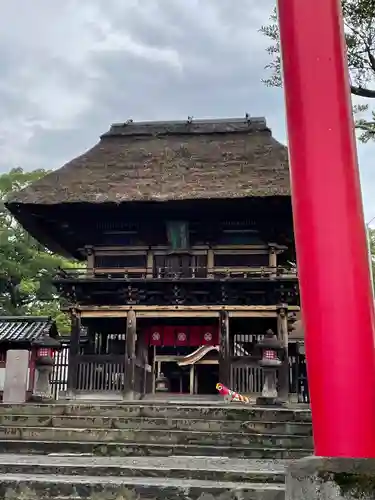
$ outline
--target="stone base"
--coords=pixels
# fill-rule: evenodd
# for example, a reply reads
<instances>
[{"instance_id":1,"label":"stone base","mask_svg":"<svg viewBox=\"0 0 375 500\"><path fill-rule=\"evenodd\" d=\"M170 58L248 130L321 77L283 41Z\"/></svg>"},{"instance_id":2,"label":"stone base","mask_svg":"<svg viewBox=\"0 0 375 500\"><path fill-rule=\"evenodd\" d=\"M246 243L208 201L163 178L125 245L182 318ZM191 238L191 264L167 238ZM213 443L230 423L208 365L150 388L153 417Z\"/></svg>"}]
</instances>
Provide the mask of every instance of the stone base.
<instances>
[{"instance_id":1,"label":"stone base","mask_svg":"<svg viewBox=\"0 0 375 500\"><path fill-rule=\"evenodd\" d=\"M375 459L326 458L314 457L309 457L295 462L288 468L286 480L286 500L375 500Z\"/></svg>"},{"instance_id":2,"label":"stone base","mask_svg":"<svg viewBox=\"0 0 375 500\"><path fill-rule=\"evenodd\" d=\"M52 395L44 394L32 394L30 398L31 401L33 402L46 403L50 403L54 401L54 399Z\"/></svg>"},{"instance_id":3,"label":"stone base","mask_svg":"<svg viewBox=\"0 0 375 500\"><path fill-rule=\"evenodd\" d=\"M270 397L259 396L256 400L256 405L261 406L283 406L284 403L278 398Z\"/></svg>"}]
</instances>

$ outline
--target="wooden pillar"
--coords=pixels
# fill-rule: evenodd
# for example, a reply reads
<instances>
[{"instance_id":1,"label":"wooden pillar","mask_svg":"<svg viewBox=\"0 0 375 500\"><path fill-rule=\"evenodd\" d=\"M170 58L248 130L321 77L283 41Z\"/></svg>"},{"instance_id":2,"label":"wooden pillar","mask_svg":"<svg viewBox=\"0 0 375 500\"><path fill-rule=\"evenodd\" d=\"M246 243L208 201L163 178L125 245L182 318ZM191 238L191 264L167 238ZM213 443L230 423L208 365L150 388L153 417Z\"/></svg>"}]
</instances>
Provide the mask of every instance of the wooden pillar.
<instances>
[{"instance_id":1,"label":"wooden pillar","mask_svg":"<svg viewBox=\"0 0 375 500\"><path fill-rule=\"evenodd\" d=\"M136 353L135 349L136 341L136 316L135 311L131 309L127 312L126 333L126 340L125 363L125 372L124 395L126 399L134 399L135 383L135 369Z\"/></svg>"},{"instance_id":2,"label":"wooden pillar","mask_svg":"<svg viewBox=\"0 0 375 500\"><path fill-rule=\"evenodd\" d=\"M276 248L274 245L270 245L269 248L269 265L271 272L271 277L276 277L277 273L277 253Z\"/></svg>"},{"instance_id":3,"label":"wooden pillar","mask_svg":"<svg viewBox=\"0 0 375 500\"><path fill-rule=\"evenodd\" d=\"M224 385L229 386L230 382L230 350L229 327L229 317L227 311L220 311L220 341L219 364L219 382Z\"/></svg>"},{"instance_id":4,"label":"wooden pillar","mask_svg":"<svg viewBox=\"0 0 375 500\"><path fill-rule=\"evenodd\" d=\"M190 372L189 387L189 391L192 396L195 392L195 366L193 363L190 368Z\"/></svg>"},{"instance_id":5,"label":"wooden pillar","mask_svg":"<svg viewBox=\"0 0 375 500\"><path fill-rule=\"evenodd\" d=\"M87 274L90 276L94 275L95 270L94 261L94 251L93 247L89 246L86 246L85 248L86 254L86 258Z\"/></svg>"},{"instance_id":6,"label":"wooden pillar","mask_svg":"<svg viewBox=\"0 0 375 500\"><path fill-rule=\"evenodd\" d=\"M148 250L147 255L147 266L146 264L147 270L147 278L151 278L153 277L154 267L154 256L152 251L150 250Z\"/></svg>"},{"instance_id":7,"label":"wooden pillar","mask_svg":"<svg viewBox=\"0 0 375 500\"><path fill-rule=\"evenodd\" d=\"M214 251L211 249L210 248L207 252L207 277L209 278L213 278L214 276Z\"/></svg>"},{"instance_id":8,"label":"wooden pillar","mask_svg":"<svg viewBox=\"0 0 375 500\"><path fill-rule=\"evenodd\" d=\"M80 353L80 341L81 319L80 314L75 309L71 309L71 331L69 349L68 368L68 372L67 387L68 393L74 393L77 389L78 361L78 357Z\"/></svg>"},{"instance_id":9,"label":"wooden pillar","mask_svg":"<svg viewBox=\"0 0 375 500\"><path fill-rule=\"evenodd\" d=\"M282 364L279 370L279 395L280 399L284 401L288 401L289 397L290 375L289 363L288 348L288 304L282 304L278 306L277 313L277 334L278 338L282 343L284 348L285 356Z\"/></svg>"}]
</instances>

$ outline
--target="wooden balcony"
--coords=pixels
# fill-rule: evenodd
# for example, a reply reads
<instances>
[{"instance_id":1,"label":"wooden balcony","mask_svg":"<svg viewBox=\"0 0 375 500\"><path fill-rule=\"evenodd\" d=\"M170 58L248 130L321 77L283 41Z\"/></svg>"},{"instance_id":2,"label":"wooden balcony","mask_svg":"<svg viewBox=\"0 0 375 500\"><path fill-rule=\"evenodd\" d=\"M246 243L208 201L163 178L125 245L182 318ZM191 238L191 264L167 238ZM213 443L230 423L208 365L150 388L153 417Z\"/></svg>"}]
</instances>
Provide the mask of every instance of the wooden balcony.
<instances>
[{"instance_id":1,"label":"wooden balcony","mask_svg":"<svg viewBox=\"0 0 375 500\"><path fill-rule=\"evenodd\" d=\"M192 306L201 304L210 305L263 305L283 303L298 304L298 280L296 272L292 269L263 267L257 268L224 269L220 268L194 268L184 269L177 272L165 268L157 269L155 273L149 273L145 270L125 269L97 269L93 271L86 269L61 269L54 282L61 295L70 303L78 303L82 305L136 305L159 306L188 305Z\"/></svg>"},{"instance_id":2,"label":"wooden balcony","mask_svg":"<svg viewBox=\"0 0 375 500\"><path fill-rule=\"evenodd\" d=\"M98 268L94 269L82 268L59 268L55 279L56 283L84 281L97 281L138 282L142 281L151 282L190 281L235 280L254 280L258 281L271 280L287 280L296 281L298 278L296 269L292 267L279 266L275 267L266 266L262 267L234 267L230 268L218 267L209 268L207 267L190 267L173 270L167 267L161 267L151 270L140 268Z\"/></svg>"}]
</instances>

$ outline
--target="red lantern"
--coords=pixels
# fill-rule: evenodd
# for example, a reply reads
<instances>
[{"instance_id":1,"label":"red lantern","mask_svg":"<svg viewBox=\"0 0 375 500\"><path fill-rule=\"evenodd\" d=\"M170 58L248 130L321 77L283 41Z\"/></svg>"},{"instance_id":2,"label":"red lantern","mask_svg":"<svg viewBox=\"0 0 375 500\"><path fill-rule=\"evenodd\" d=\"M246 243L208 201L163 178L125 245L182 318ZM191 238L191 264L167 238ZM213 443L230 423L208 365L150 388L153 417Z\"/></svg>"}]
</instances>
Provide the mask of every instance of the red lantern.
<instances>
[{"instance_id":1,"label":"red lantern","mask_svg":"<svg viewBox=\"0 0 375 500\"><path fill-rule=\"evenodd\" d=\"M36 351L36 365L53 365L54 361L54 356L55 352L61 348L61 343L57 339L51 338L47 331L45 331L42 336L34 340L32 344Z\"/></svg>"},{"instance_id":2,"label":"red lantern","mask_svg":"<svg viewBox=\"0 0 375 500\"><path fill-rule=\"evenodd\" d=\"M260 366L265 368L276 367L281 366L282 362L279 357L280 353L282 353L283 348L281 343L274 334L272 330L268 330L264 338L258 345L258 349L260 349L261 354L261 358L259 362Z\"/></svg>"},{"instance_id":3,"label":"red lantern","mask_svg":"<svg viewBox=\"0 0 375 500\"><path fill-rule=\"evenodd\" d=\"M39 358L44 357L48 357L53 358L55 353L55 350L51 348L47 347L39 347L38 352L37 350L37 355Z\"/></svg>"},{"instance_id":4,"label":"red lantern","mask_svg":"<svg viewBox=\"0 0 375 500\"><path fill-rule=\"evenodd\" d=\"M265 350L263 354L263 359L271 361L278 360L277 353L276 351L272 350Z\"/></svg>"}]
</instances>

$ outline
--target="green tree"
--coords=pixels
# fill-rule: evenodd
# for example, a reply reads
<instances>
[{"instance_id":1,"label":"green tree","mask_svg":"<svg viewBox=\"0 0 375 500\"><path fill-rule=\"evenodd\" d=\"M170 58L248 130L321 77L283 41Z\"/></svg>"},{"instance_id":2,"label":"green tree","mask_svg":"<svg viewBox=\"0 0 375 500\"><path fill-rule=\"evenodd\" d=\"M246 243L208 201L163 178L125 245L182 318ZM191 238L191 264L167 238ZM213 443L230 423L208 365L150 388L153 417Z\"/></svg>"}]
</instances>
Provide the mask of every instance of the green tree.
<instances>
[{"instance_id":1,"label":"green tree","mask_svg":"<svg viewBox=\"0 0 375 500\"><path fill-rule=\"evenodd\" d=\"M74 261L69 261L51 252L33 238L23 228L14 218L4 206L4 201L9 193L25 187L32 182L44 176L47 172L43 170L35 170L27 173L21 168L15 168L8 173L0 175L0 311L0 315L18 315L22 314L43 315L49 315L57 320L60 332L65 333L69 332L69 320L66 315L59 310L59 298L53 285L52 281L58 267L73 267L77 265Z\"/></svg>"},{"instance_id":2,"label":"green tree","mask_svg":"<svg viewBox=\"0 0 375 500\"><path fill-rule=\"evenodd\" d=\"M368 229L369 244L369 248L372 266L373 279L375 283L375 229L371 228Z\"/></svg>"},{"instance_id":3,"label":"green tree","mask_svg":"<svg viewBox=\"0 0 375 500\"><path fill-rule=\"evenodd\" d=\"M342 0L346 39L351 91L353 95L368 99L375 99L375 0ZM266 49L271 59L265 68L270 72L270 76L264 80L265 85L278 87L282 85L279 35L276 8L271 15L269 24L260 28L261 32L270 39L271 43ZM360 139L364 142L375 139L375 112L373 111L368 119L360 118L356 119L356 125L360 132ZM356 113L368 112L368 103L354 107Z\"/></svg>"}]
</instances>

